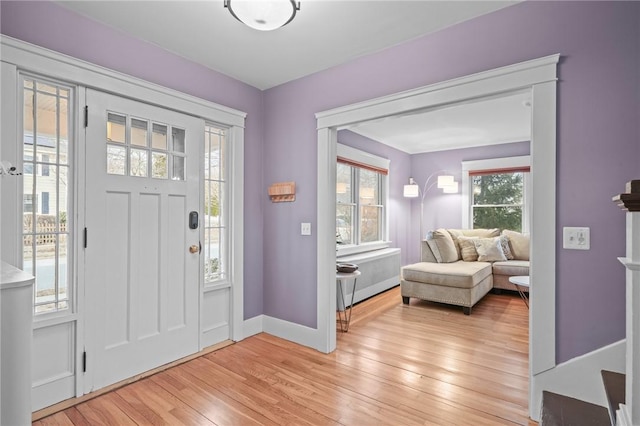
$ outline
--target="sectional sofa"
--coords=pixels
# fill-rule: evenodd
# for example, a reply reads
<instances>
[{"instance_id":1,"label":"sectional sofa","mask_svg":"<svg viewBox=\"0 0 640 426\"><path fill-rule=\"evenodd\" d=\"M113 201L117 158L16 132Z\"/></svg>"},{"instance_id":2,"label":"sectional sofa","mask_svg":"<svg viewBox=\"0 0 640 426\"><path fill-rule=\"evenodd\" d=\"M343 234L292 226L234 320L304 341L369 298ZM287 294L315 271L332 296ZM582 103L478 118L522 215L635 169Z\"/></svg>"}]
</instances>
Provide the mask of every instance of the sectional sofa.
<instances>
[{"instance_id":1,"label":"sectional sofa","mask_svg":"<svg viewBox=\"0 0 640 426\"><path fill-rule=\"evenodd\" d=\"M421 262L401 267L401 292L403 303L408 304L411 297L425 300L462 306L464 314L469 315L473 306L493 288L499 289L516 290L515 286L509 282L509 276L529 275L529 236L513 231L494 229L438 229L427 234L427 238L421 242Z\"/></svg>"}]
</instances>

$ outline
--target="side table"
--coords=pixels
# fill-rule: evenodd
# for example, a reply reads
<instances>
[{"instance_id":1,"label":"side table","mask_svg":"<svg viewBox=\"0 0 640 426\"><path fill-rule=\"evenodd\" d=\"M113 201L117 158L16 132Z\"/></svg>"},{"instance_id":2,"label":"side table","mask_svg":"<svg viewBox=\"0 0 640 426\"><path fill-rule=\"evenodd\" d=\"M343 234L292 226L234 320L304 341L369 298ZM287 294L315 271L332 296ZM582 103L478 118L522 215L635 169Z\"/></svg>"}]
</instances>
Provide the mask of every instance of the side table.
<instances>
[{"instance_id":1,"label":"side table","mask_svg":"<svg viewBox=\"0 0 640 426\"><path fill-rule=\"evenodd\" d=\"M336 272L336 281L338 286L338 290L344 309L344 320L342 316L340 309L338 309L338 315L341 327L341 331L347 332L349 328L354 299L356 288L357 277L361 276L361 272L356 270L356 271L349 273ZM345 302L345 297L343 289L343 281L345 281L345 290L346 288L346 283L349 279L353 279L354 283L351 297L351 301L348 308Z\"/></svg>"},{"instance_id":2,"label":"side table","mask_svg":"<svg viewBox=\"0 0 640 426\"><path fill-rule=\"evenodd\" d=\"M530 276L510 276L509 281L514 284L518 292L528 308L529 308L528 298L528 294L524 293L524 288L529 289L530 287Z\"/></svg>"}]
</instances>

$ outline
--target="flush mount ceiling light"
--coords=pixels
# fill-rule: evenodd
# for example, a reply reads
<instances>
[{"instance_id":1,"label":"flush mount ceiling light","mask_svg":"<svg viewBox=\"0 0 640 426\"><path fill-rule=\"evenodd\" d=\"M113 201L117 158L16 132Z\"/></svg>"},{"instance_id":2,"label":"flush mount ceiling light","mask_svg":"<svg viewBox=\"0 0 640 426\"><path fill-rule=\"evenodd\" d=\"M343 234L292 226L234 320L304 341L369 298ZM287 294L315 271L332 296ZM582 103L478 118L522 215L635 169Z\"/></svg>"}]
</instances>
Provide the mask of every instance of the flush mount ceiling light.
<instances>
[{"instance_id":1,"label":"flush mount ceiling light","mask_svg":"<svg viewBox=\"0 0 640 426\"><path fill-rule=\"evenodd\" d=\"M237 20L254 29L262 31L270 31L281 27L289 23L295 16L297 11L300 10L300 3L293 0L225 0L224 5Z\"/></svg>"}]
</instances>

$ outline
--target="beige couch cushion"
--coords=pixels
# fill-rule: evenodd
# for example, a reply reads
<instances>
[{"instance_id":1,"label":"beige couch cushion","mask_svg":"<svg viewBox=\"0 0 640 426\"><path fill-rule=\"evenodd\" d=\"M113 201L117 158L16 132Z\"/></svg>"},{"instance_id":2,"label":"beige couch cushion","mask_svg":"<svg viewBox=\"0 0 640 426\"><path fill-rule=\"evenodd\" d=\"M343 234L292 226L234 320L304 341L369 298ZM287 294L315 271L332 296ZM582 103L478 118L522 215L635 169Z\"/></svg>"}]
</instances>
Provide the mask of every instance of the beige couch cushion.
<instances>
[{"instance_id":1,"label":"beige couch cushion","mask_svg":"<svg viewBox=\"0 0 640 426\"><path fill-rule=\"evenodd\" d=\"M463 237L467 237L488 238L498 236L500 235L500 230L496 228L490 229L481 229L447 229L451 236L455 244L458 255L458 259L462 259L461 248L459 245L458 238Z\"/></svg>"},{"instance_id":2,"label":"beige couch cushion","mask_svg":"<svg viewBox=\"0 0 640 426\"><path fill-rule=\"evenodd\" d=\"M438 263L448 263L455 262L459 259L455 244L450 234L444 229L439 229L428 234L427 238L427 242L433 253Z\"/></svg>"},{"instance_id":3,"label":"beige couch cushion","mask_svg":"<svg viewBox=\"0 0 640 426\"><path fill-rule=\"evenodd\" d=\"M494 275L521 276L529 275L529 269L530 263L529 261L515 260L509 260L511 261L497 262L493 263L492 267Z\"/></svg>"},{"instance_id":4,"label":"beige couch cushion","mask_svg":"<svg viewBox=\"0 0 640 426\"><path fill-rule=\"evenodd\" d=\"M402 278L405 280L452 287L465 288L471 288L477 285L492 273L491 263L482 262L471 262L457 261L453 263L434 263L422 262L402 267Z\"/></svg>"},{"instance_id":5,"label":"beige couch cushion","mask_svg":"<svg viewBox=\"0 0 640 426\"><path fill-rule=\"evenodd\" d=\"M529 235L523 234L518 232L507 230L503 230L502 234L507 236L509 238L510 248L515 260L528 260L530 259L529 255L530 239Z\"/></svg>"}]
</instances>

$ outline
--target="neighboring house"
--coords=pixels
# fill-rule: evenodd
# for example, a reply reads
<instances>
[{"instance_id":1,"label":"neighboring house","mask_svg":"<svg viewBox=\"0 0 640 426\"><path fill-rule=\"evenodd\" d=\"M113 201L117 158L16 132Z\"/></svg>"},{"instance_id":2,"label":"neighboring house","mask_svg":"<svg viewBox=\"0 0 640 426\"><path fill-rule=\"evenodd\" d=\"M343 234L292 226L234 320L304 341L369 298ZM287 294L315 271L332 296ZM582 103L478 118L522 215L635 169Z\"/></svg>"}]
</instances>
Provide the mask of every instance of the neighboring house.
<instances>
[{"instance_id":1,"label":"neighboring house","mask_svg":"<svg viewBox=\"0 0 640 426\"><path fill-rule=\"evenodd\" d=\"M557 182L556 235L561 235L563 226L585 226L591 229L591 250L582 252L563 251L560 237L556 239L556 279L557 287L556 314L556 362L560 364L625 338L625 271L615 257L625 254L625 218L610 198L624 189L625 182L640 177L640 2L524 2L438 32L265 91L261 91L73 13L51 2L0 2L2 34L63 53L248 113L245 130L244 223L244 319L269 318L297 329L316 329L316 236L300 236L299 222L316 222L316 176L317 158L315 113L329 109L555 53L560 53L557 113ZM293 180L299 185L295 203L285 206L270 203L266 194L268 184ZM390 228L390 239L406 253L411 253L410 228L405 219ZM398 202L398 217L409 218L410 203L401 196L403 179L390 187L390 197ZM402 257L406 264L416 258ZM2 199L2 210L10 203ZM554 173L537 169L534 173ZM39 211L45 208L41 198Z\"/></svg>"}]
</instances>

